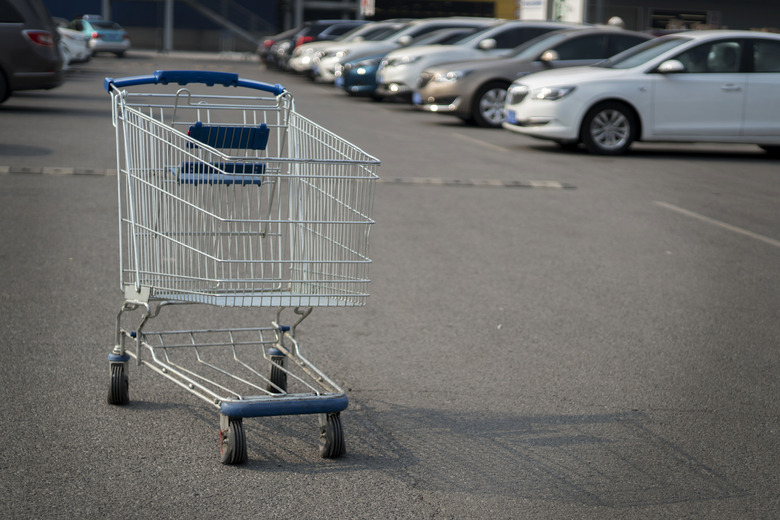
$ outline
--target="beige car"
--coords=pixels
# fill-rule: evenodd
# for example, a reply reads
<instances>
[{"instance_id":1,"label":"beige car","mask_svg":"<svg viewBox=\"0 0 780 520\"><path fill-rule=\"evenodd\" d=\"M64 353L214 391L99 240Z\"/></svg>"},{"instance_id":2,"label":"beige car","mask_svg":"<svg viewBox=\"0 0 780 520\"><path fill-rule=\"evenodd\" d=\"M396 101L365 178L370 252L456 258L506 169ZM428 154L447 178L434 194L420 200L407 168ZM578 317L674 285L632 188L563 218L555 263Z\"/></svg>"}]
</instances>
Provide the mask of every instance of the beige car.
<instances>
[{"instance_id":1,"label":"beige car","mask_svg":"<svg viewBox=\"0 0 780 520\"><path fill-rule=\"evenodd\" d=\"M616 28L594 28L585 26L545 34L514 49L502 57L453 62L426 69L420 77L412 99L415 107L421 110L458 116L463 120L483 127L500 128L504 120L504 107L507 89L515 79L537 71L595 63L652 38L650 34L628 31Z\"/></svg>"}]
</instances>

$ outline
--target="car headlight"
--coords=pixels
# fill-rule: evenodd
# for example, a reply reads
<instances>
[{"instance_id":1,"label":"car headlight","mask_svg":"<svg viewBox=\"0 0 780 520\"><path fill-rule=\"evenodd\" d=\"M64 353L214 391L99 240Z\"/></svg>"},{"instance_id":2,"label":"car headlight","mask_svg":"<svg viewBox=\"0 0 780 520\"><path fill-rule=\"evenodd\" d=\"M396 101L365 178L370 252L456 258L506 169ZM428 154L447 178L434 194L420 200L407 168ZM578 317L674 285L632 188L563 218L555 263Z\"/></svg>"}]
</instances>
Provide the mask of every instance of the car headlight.
<instances>
[{"instance_id":1,"label":"car headlight","mask_svg":"<svg viewBox=\"0 0 780 520\"><path fill-rule=\"evenodd\" d=\"M556 101L566 96L575 90L576 86L564 86L562 87L544 87L531 90L529 98L535 100Z\"/></svg>"},{"instance_id":2,"label":"car headlight","mask_svg":"<svg viewBox=\"0 0 780 520\"><path fill-rule=\"evenodd\" d=\"M454 70L452 71L448 71L444 73L434 73L432 80L433 82L442 83L454 83L460 80L473 71L469 70Z\"/></svg>"}]
</instances>

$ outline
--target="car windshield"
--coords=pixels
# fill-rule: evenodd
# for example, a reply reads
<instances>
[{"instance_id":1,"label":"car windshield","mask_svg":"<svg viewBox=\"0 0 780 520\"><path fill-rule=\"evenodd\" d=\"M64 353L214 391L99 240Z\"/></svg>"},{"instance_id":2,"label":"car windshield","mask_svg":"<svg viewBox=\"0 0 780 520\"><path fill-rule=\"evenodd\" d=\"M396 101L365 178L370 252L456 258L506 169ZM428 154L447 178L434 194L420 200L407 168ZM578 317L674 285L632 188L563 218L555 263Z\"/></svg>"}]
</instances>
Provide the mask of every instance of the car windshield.
<instances>
[{"instance_id":1,"label":"car windshield","mask_svg":"<svg viewBox=\"0 0 780 520\"><path fill-rule=\"evenodd\" d=\"M490 25L484 28L480 28L477 32L464 36L459 40L453 43L468 45L471 44L476 44L484 38L484 33L485 33L493 29L496 25Z\"/></svg>"},{"instance_id":2,"label":"car windshield","mask_svg":"<svg viewBox=\"0 0 780 520\"><path fill-rule=\"evenodd\" d=\"M503 57L514 57L514 58L531 60L535 59L546 50L548 50L566 38L569 31L564 32L558 32L542 35L508 51Z\"/></svg>"},{"instance_id":3,"label":"car windshield","mask_svg":"<svg viewBox=\"0 0 780 520\"><path fill-rule=\"evenodd\" d=\"M396 28L395 28L386 34L385 33L381 39L382 41L389 40L393 38L400 33L406 31L410 26L410 24L405 24L401 26Z\"/></svg>"},{"instance_id":4,"label":"car windshield","mask_svg":"<svg viewBox=\"0 0 780 520\"><path fill-rule=\"evenodd\" d=\"M669 35L650 40L645 43L640 44L596 65L600 67L618 69L627 69L640 66L662 54L689 41L692 38L676 35Z\"/></svg>"},{"instance_id":5,"label":"car windshield","mask_svg":"<svg viewBox=\"0 0 780 520\"><path fill-rule=\"evenodd\" d=\"M365 34L360 35L364 41L378 41L383 40L398 32L401 28L394 26L384 26L379 28L374 28L370 31Z\"/></svg>"},{"instance_id":6,"label":"car windshield","mask_svg":"<svg viewBox=\"0 0 780 520\"><path fill-rule=\"evenodd\" d=\"M449 45L457 42L465 37L471 36L478 28L458 28L456 29L448 28L424 34L411 41L410 46L433 44Z\"/></svg>"}]
</instances>

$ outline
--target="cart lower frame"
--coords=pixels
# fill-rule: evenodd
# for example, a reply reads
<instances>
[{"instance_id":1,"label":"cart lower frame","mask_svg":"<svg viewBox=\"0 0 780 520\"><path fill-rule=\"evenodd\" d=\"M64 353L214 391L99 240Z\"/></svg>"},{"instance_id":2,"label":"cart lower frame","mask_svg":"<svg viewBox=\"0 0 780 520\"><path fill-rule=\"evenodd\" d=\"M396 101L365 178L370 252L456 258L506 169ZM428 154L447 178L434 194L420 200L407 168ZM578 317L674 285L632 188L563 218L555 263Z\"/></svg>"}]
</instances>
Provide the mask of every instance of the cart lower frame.
<instances>
[{"instance_id":1,"label":"cart lower frame","mask_svg":"<svg viewBox=\"0 0 780 520\"><path fill-rule=\"evenodd\" d=\"M259 327L148 331L147 326L167 307L189 305L185 302L149 300L143 297L150 292L142 289L136 299L126 299L116 317L116 343L108 357L111 377L107 400L109 404L124 405L129 403L129 366L132 359L137 366L145 366L218 409L220 417L220 447L222 463L237 464L247 461L246 439L242 419L286 415L319 415L319 454L325 458L340 457L345 451L345 443L339 414L349 406L345 391L303 355L299 342L295 337L297 326L312 313L312 308L293 308L294 320L293 325L281 325L285 308L279 308L269 326ZM135 324L131 329L123 326L127 321ZM244 388L244 392L236 391L236 387ZM132 322L131 314L137 318Z\"/></svg>"}]
</instances>

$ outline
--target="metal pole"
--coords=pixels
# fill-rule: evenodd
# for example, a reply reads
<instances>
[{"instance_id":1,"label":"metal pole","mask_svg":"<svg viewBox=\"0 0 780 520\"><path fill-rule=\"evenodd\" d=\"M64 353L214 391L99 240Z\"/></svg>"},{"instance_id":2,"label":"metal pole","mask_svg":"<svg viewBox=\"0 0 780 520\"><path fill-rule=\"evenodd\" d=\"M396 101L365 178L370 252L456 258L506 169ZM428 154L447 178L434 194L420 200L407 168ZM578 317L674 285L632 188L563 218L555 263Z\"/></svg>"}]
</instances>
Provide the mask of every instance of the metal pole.
<instances>
[{"instance_id":1,"label":"metal pole","mask_svg":"<svg viewBox=\"0 0 780 520\"><path fill-rule=\"evenodd\" d=\"M174 15L174 0L165 0L164 13L164 23L163 46L163 52L169 52L173 50L173 29L174 25L173 21Z\"/></svg>"},{"instance_id":2,"label":"metal pole","mask_svg":"<svg viewBox=\"0 0 780 520\"><path fill-rule=\"evenodd\" d=\"M111 14L111 9L110 0L102 0L101 5L101 16L106 20L110 20L112 19Z\"/></svg>"},{"instance_id":3,"label":"metal pole","mask_svg":"<svg viewBox=\"0 0 780 520\"><path fill-rule=\"evenodd\" d=\"M596 0L595 5L595 19L591 23L602 24L606 23L605 7L605 0Z\"/></svg>"},{"instance_id":4,"label":"metal pole","mask_svg":"<svg viewBox=\"0 0 780 520\"><path fill-rule=\"evenodd\" d=\"M304 0L295 0L295 18L294 27L298 27L303 25L304 19Z\"/></svg>"}]
</instances>

